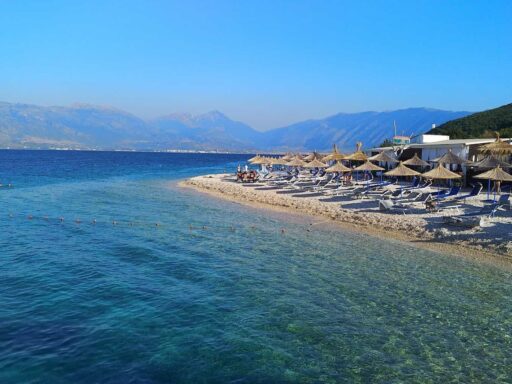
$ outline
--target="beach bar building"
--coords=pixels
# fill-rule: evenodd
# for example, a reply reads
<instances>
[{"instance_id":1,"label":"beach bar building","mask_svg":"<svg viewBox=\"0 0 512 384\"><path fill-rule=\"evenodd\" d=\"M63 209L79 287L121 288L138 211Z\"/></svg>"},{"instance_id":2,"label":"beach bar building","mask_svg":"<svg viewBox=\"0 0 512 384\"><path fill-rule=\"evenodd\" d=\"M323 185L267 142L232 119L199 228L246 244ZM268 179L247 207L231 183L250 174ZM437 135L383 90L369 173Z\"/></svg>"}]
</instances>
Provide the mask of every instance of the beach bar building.
<instances>
[{"instance_id":1,"label":"beach bar building","mask_svg":"<svg viewBox=\"0 0 512 384\"><path fill-rule=\"evenodd\" d=\"M442 135L433 135L425 134L419 136L412 140L410 144L390 147L372 148L366 151L369 156L375 155L383 151L394 151L402 162L412 158L416 154L419 158L434 165L437 159L451 151L455 155L465 160L471 162L467 165L459 165L455 164L449 165L451 170L462 172L465 181L474 173L470 164L484 159L486 155L480 152L480 146L495 142L496 138L462 139L452 139L448 136ZM511 142L511 138L500 140ZM502 161L510 161L508 157Z\"/></svg>"}]
</instances>

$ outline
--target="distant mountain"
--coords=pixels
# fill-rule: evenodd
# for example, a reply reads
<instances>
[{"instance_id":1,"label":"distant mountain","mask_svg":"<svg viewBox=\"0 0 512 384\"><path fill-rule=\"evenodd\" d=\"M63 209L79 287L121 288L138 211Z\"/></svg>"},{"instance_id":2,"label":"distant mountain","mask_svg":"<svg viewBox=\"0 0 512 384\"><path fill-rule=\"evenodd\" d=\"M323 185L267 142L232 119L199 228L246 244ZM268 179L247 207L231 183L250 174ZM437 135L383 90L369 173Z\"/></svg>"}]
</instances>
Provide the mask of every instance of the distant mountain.
<instances>
[{"instance_id":1,"label":"distant mountain","mask_svg":"<svg viewBox=\"0 0 512 384\"><path fill-rule=\"evenodd\" d=\"M144 120L119 109L80 104L64 107L48 107L0 102L0 147L51 148L129 149L167 149L251 151L258 150L328 150L334 142L344 148L353 148L356 141L362 141L366 147L377 145L393 134L393 122L396 121L398 132L419 134L428 130L432 123L441 124L449 120L468 115L470 112L455 112L421 108L415 108L384 112L341 113L324 119L311 120L264 132L260 132L243 123L232 120L220 112L214 111L199 115L173 114L150 120Z\"/></svg>"},{"instance_id":2,"label":"distant mountain","mask_svg":"<svg viewBox=\"0 0 512 384\"><path fill-rule=\"evenodd\" d=\"M263 133L255 130L246 124L232 120L220 112L213 111L208 113L196 116L188 114L174 114L159 118L150 122L151 126L155 129L155 133L159 139L159 146L189 149L200 148L219 148L236 150L241 149L245 150L257 147L263 137Z\"/></svg>"},{"instance_id":3,"label":"distant mountain","mask_svg":"<svg viewBox=\"0 0 512 384\"><path fill-rule=\"evenodd\" d=\"M494 137L494 132L499 132L501 137L512 137L512 104L508 104L500 107L472 114L462 118L450 121L430 131L429 133L448 135L452 138L469 138Z\"/></svg>"},{"instance_id":4,"label":"distant mountain","mask_svg":"<svg viewBox=\"0 0 512 384\"><path fill-rule=\"evenodd\" d=\"M87 148L110 149L161 149L174 148L196 150L249 150L255 148L261 137L261 133L242 123L234 121L217 111L211 112L197 116L175 114L149 121L145 121L124 111L110 108L79 104L68 107L45 107L23 104L0 103L0 146L36 148Z\"/></svg>"},{"instance_id":5,"label":"distant mountain","mask_svg":"<svg viewBox=\"0 0 512 384\"><path fill-rule=\"evenodd\" d=\"M33 147L47 147L51 146L76 148L83 147L109 147L128 148L141 141L148 141L150 137L146 124L143 120L123 111L109 108L86 105L75 105L71 107L45 107L23 104L0 103L0 145L5 146L9 145Z\"/></svg>"},{"instance_id":6,"label":"distant mountain","mask_svg":"<svg viewBox=\"0 0 512 384\"><path fill-rule=\"evenodd\" d=\"M433 124L441 124L453 119L468 115L471 112L456 112L423 108L410 108L401 110L380 112L341 113L319 120L309 120L267 132L264 143L264 147L318 150L329 149L332 143L337 143L341 148L352 149L357 141L361 141L366 146L375 146L394 135L394 122L397 127L397 133L412 134L424 133L431 128Z\"/></svg>"}]
</instances>

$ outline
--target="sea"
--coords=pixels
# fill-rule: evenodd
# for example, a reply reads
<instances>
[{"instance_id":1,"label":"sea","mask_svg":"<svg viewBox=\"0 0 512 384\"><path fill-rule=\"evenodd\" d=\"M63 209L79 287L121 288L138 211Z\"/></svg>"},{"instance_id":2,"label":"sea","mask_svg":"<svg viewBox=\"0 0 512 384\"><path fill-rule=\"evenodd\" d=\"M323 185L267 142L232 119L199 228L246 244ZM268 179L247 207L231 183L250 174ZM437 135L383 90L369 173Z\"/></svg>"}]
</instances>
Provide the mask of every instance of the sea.
<instances>
[{"instance_id":1,"label":"sea","mask_svg":"<svg viewBox=\"0 0 512 384\"><path fill-rule=\"evenodd\" d=\"M1 150L0 155L0 305L0 383L451 383L503 383L512 381L512 274L508 268L417 248L413 245L314 223L310 219L274 213L218 199L178 186L179 180L207 173L233 172L251 156L245 155L62 151Z\"/></svg>"}]
</instances>

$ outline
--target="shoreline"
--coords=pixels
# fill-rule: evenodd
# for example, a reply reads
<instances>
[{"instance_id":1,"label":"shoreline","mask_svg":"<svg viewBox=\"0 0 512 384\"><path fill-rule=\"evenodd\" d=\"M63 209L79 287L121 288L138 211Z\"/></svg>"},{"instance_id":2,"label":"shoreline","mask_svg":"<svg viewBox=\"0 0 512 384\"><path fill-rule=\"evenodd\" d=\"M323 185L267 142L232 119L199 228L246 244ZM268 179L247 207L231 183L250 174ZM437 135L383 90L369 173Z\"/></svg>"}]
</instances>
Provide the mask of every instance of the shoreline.
<instances>
[{"instance_id":1,"label":"shoreline","mask_svg":"<svg viewBox=\"0 0 512 384\"><path fill-rule=\"evenodd\" d=\"M359 212L341 208L341 204L322 203L317 200L308 198L294 198L284 195L279 195L272 191L256 190L254 185L249 186L224 180L225 175L221 174L198 176L179 181L177 185L182 188L187 188L220 199L247 206L256 209L261 209L305 218L323 220L309 225L326 225L333 226L339 229L362 232L370 236L388 240L392 239L406 243L412 246L476 261L490 263L508 268L512 268L512 255L507 247L505 252L499 252L498 246L490 247L477 242L473 244L471 238L467 241L457 239L439 238L434 231L429 231L419 218L414 215L393 215L367 211Z\"/></svg>"}]
</instances>

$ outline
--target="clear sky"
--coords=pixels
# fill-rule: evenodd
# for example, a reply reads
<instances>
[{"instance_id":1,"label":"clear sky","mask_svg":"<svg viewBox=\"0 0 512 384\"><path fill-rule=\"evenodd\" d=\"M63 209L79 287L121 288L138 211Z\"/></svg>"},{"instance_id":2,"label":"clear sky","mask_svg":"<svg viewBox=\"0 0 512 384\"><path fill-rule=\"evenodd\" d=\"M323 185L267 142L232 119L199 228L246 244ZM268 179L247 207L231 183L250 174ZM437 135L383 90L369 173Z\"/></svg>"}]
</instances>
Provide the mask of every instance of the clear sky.
<instances>
[{"instance_id":1,"label":"clear sky","mask_svg":"<svg viewBox=\"0 0 512 384\"><path fill-rule=\"evenodd\" d=\"M78 102L114 106L147 118L174 112L200 113L215 109L260 129L267 129L310 118L317 118L340 112L395 109L416 106L476 111L512 102L512 1L440 0L311 1L249 0L173 1L50 1L1 1L0 6L0 100L48 105L66 105Z\"/></svg>"}]
</instances>

